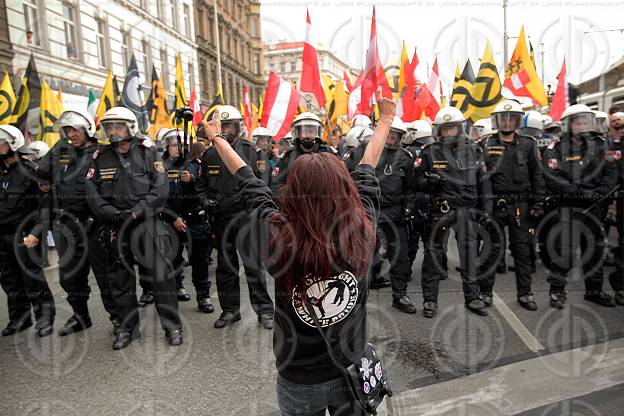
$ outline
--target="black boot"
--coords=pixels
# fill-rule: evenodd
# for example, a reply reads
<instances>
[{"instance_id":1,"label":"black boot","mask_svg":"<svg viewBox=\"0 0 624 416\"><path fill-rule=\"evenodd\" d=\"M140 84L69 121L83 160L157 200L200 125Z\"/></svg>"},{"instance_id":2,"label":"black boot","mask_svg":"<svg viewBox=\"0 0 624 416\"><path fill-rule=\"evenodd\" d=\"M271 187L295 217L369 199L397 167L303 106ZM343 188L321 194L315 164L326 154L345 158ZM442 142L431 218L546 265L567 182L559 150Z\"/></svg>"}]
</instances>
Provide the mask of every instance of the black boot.
<instances>
[{"instance_id":1,"label":"black boot","mask_svg":"<svg viewBox=\"0 0 624 416\"><path fill-rule=\"evenodd\" d=\"M550 293L550 306L556 309L563 309L567 301L567 295L564 289L555 289L551 288Z\"/></svg>"},{"instance_id":2,"label":"black boot","mask_svg":"<svg viewBox=\"0 0 624 416\"><path fill-rule=\"evenodd\" d=\"M10 321L5 329L3 329L1 335L4 336L9 336L23 331L29 328L33 325L32 321L29 317L28 319L19 321Z\"/></svg>"},{"instance_id":3,"label":"black boot","mask_svg":"<svg viewBox=\"0 0 624 416\"><path fill-rule=\"evenodd\" d=\"M240 321L241 317L240 312L236 311L238 312L232 313L234 312L223 312L220 316L217 321L215 321L214 327L219 329L223 328L232 323L238 321Z\"/></svg>"},{"instance_id":4,"label":"black boot","mask_svg":"<svg viewBox=\"0 0 624 416\"><path fill-rule=\"evenodd\" d=\"M475 299L471 301L466 303L465 302L465 307L472 312L478 315L483 316L487 316L488 314L485 304L482 300L478 299Z\"/></svg>"},{"instance_id":5,"label":"black boot","mask_svg":"<svg viewBox=\"0 0 624 416\"><path fill-rule=\"evenodd\" d=\"M602 306L608 307L612 307L617 306L612 296L602 291L596 291L594 292L585 292L584 299L590 302L592 302Z\"/></svg>"},{"instance_id":6,"label":"black boot","mask_svg":"<svg viewBox=\"0 0 624 416\"><path fill-rule=\"evenodd\" d=\"M89 328L93 325L89 316L83 317L74 315L68 319L68 320L64 325L58 332L58 336L66 336L70 334L82 331L85 329Z\"/></svg>"},{"instance_id":7,"label":"black boot","mask_svg":"<svg viewBox=\"0 0 624 416\"><path fill-rule=\"evenodd\" d=\"M392 302L392 306L407 314L416 314L417 310L416 306L412 302L408 295L404 295L400 297L394 297Z\"/></svg>"},{"instance_id":8,"label":"black boot","mask_svg":"<svg viewBox=\"0 0 624 416\"><path fill-rule=\"evenodd\" d=\"M144 290L139 300L139 306L143 307L149 304L154 303L154 297L151 291L147 290Z\"/></svg>"},{"instance_id":9,"label":"black boot","mask_svg":"<svg viewBox=\"0 0 624 416\"><path fill-rule=\"evenodd\" d=\"M210 297L199 299L198 300L198 308L200 312L207 313L213 313L215 309L211 301Z\"/></svg>"},{"instance_id":10,"label":"black boot","mask_svg":"<svg viewBox=\"0 0 624 416\"><path fill-rule=\"evenodd\" d=\"M181 329L177 329L173 330L166 330L166 335L169 345L174 346L178 346L182 344L183 342L183 334Z\"/></svg>"},{"instance_id":11,"label":"black boot","mask_svg":"<svg viewBox=\"0 0 624 416\"><path fill-rule=\"evenodd\" d=\"M274 325L274 323L273 316L269 314L262 314L258 316L258 320L265 329L273 329Z\"/></svg>"},{"instance_id":12,"label":"black boot","mask_svg":"<svg viewBox=\"0 0 624 416\"><path fill-rule=\"evenodd\" d=\"M524 308L531 311L534 311L538 309L538 307L535 301L534 295L531 293L528 294L519 296L518 299L518 303Z\"/></svg>"},{"instance_id":13,"label":"black boot","mask_svg":"<svg viewBox=\"0 0 624 416\"><path fill-rule=\"evenodd\" d=\"M132 341L132 340L136 339L140 337L140 333L138 329L131 332L119 331L115 336L113 344L113 350L120 350L126 348Z\"/></svg>"},{"instance_id":14,"label":"black boot","mask_svg":"<svg viewBox=\"0 0 624 416\"><path fill-rule=\"evenodd\" d=\"M437 313L437 303L432 301L425 301L423 304L423 316L427 318L433 318Z\"/></svg>"},{"instance_id":15,"label":"black boot","mask_svg":"<svg viewBox=\"0 0 624 416\"><path fill-rule=\"evenodd\" d=\"M182 285L177 291L177 297L178 301L184 302L192 300L190 295Z\"/></svg>"},{"instance_id":16,"label":"black boot","mask_svg":"<svg viewBox=\"0 0 624 416\"><path fill-rule=\"evenodd\" d=\"M37 335L40 337L46 337L52 334L54 329L53 321L54 320L48 317L41 317L35 326L37 330Z\"/></svg>"}]
</instances>

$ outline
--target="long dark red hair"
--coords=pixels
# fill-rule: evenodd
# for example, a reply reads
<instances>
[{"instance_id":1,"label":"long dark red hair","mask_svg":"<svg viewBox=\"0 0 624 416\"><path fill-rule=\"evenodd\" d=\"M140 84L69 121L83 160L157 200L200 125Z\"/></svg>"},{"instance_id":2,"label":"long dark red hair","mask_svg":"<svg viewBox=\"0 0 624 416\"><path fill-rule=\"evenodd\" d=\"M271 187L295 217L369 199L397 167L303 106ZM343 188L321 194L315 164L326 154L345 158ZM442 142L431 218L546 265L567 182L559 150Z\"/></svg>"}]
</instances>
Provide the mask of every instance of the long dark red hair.
<instances>
[{"instance_id":1,"label":"long dark red hair","mask_svg":"<svg viewBox=\"0 0 624 416\"><path fill-rule=\"evenodd\" d=\"M375 244L375 232L353 181L343 162L330 153L314 153L299 156L289 169L288 176L278 198L278 204L285 221L275 231L270 246L271 256L274 261L274 269L279 270L277 278L278 291L284 295L290 296L294 288L301 288L301 284L309 274L316 276L327 276L347 270L359 279L365 276L370 265Z\"/></svg>"}]
</instances>

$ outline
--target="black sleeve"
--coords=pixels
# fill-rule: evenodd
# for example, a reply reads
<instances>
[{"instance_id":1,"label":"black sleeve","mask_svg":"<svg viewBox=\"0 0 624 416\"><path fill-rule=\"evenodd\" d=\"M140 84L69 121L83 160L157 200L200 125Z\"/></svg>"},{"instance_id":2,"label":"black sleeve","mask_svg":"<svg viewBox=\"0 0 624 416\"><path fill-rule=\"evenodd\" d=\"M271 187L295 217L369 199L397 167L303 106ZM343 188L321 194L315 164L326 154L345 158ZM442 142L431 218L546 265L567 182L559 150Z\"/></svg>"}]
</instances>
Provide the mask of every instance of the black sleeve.
<instances>
[{"instance_id":1,"label":"black sleeve","mask_svg":"<svg viewBox=\"0 0 624 416\"><path fill-rule=\"evenodd\" d=\"M150 184L149 192L141 197L139 201L132 209L133 212L137 217L145 213L146 210L151 209L163 208L166 204L169 189L169 185L166 171L161 157L155 149L150 147L145 150L144 156L146 159Z\"/></svg>"},{"instance_id":2,"label":"black sleeve","mask_svg":"<svg viewBox=\"0 0 624 416\"><path fill-rule=\"evenodd\" d=\"M547 189L556 195L574 194L578 192L578 187L568 180L566 172L560 169L562 162L556 150L547 148L544 154L543 162L544 166L544 178Z\"/></svg>"},{"instance_id":3,"label":"black sleeve","mask_svg":"<svg viewBox=\"0 0 624 416\"><path fill-rule=\"evenodd\" d=\"M363 204L364 208L368 215L374 227L376 226L380 209L380 188L378 180L375 174L375 170L371 165L365 164L359 164L351 174L351 176L355 184Z\"/></svg>"},{"instance_id":4,"label":"black sleeve","mask_svg":"<svg viewBox=\"0 0 624 416\"><path fill-rule=\"evenodd\" d=\"M88 168L85 180L85 191L88 205L97 218L106 222L113 222L114 218L120 211L110 203L103 199L100 195L100 188L101 182L99 168L95 160L92 160L89 168Z\"/></svg>"},{"instance_id":5,"label":"black sleeve","mask_svg":"<svg viewBox=\"0 0 624 416\"><path fill-rule=\"evenodd\" d=\"M255 176L252 170L249 166L243 166L236 172L235 177L238 184L238 193L240 197L243 208L252 216L256 219L261 221L268 220L275 220L275 214L280 214L273 199L271 190L265 182Z\"/></svg>"},{"instance_id":6,"label":"black sleeve","mask_svg":"<svg viewBox=\"0 0 624 416\"><path fill-rule=\"evenodd\" d=\"M546 188L543 174L543 170L541 157L535 141L531 141L531 144L529 152L528 165L530 175L531 189L532 193L534 196L534 203L544 203Z\"/></svg>"},{"instance_id":7,"label":"black sleeve","mask_svg":"<svg viewBox=\"0 0 624 416\"><path fill-rule=\"evenodd\" d=\"M286 153L283 157L278 160L278 162L271 175L270 182L271 189L273 193L277 195L286 180L287 171L288 167L289 153Z\"/></svg>"}]
</instances>

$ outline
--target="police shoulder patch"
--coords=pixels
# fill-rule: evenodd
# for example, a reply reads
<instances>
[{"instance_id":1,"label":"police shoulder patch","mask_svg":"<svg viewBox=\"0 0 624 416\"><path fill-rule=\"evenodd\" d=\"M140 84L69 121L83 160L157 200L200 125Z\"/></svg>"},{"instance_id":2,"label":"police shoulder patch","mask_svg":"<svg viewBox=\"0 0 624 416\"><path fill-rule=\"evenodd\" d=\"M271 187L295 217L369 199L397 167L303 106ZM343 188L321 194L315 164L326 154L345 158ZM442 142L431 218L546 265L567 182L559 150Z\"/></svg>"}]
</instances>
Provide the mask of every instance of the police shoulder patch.
<instances>
[{"instance_id":1,"label":"police shoulder patch","mask_svg":"<svg viewBox=\"0 0 624 416\"><path fill-rule=\"evenodd\" d=\"M414 162L414 167L417 168L421 166L422 162L422 158L418 157L417 157Z\"/></svg>"},{"instance_id":2,"label":"police shoulder patch","mask_svg":"<svg viewBox=\"0 0 624 416\"><path fill-rule=\"evenodd\" d=\"M93 160L97 159L97 158L99 154L100 150L99 148L95 150L92 155Z\"/></svg>"},{"instance_id":3,"label":"police shoulder patch","mask_svg":"<svg viewBox=\"0 0 624 416\"><path fill-rule=\"evenodd\" d=\"M95 173L95 169L93 168L89 168L86 174L86 179L90 179L94 177Z\"/></svg>"},{"instance_id":4,"label":"police shoulder patch","mask_svg":"<svg viewBox=\"0 0 624 416\"><path fill-rule=\"evenodd\" d=\"M276 166L272 169L271 176L275 177L278 176L280 169L280 168Z\"/></svg>"},{"instance_id":5,"label":"police shoulder patch","mask_svg":"<svg viewBox=\"0 0 624 416\"><path fill-rule=\"evenodd\" d=\"M350 158L351 154L352 153L348 152L344 154L342 158L343 162L344 161Z\"/></svg>"},{"instance_id":6,"label":"police shoulder patch","mask_svg":"<svg viewBox=\"0 0 624 416\"><path fill-rule=\"evenodd\" d=\"M259 172L263 173L265 172L267 167L266 160L262 159L256 161L256 166Z\"/></svg>"},{"instance_id":7,"label":"police shoulder patch","mask_svg":"<svg viewBox=\"0 0 624 416\"><path fill-rule=\"evenodd\" d=\"M160 173L164 173L165 171L164 165L162 161L155 161L154 163L154 167L156 171Z\"/></svg>"}]
</instances>

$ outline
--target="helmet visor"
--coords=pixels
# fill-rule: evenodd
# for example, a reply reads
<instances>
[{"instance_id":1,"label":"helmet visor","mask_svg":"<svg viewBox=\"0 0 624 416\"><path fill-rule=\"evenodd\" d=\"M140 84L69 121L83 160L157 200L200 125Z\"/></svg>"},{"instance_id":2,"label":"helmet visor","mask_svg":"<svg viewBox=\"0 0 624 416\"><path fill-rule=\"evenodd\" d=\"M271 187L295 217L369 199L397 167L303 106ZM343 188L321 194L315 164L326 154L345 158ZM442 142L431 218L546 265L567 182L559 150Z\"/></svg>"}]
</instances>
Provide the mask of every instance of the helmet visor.
<instances>
[{"instance_id":1,"label":"helmet visor","mask_svg":"<svg viewBox=\"0 0 624 416\"><path fill-rule=\"evenodd\" d=\"M595 127L595 117L593 113L580 113L573 115L569 116L562 125L564 131L572 133L573 135L587 132L594 131Z\"/></svg>"},{"instance_id":2,"label":"helmet visor","mask_svg":"<svg viewBox=\"0 0 624 416\"><path fill-rule=\"evenodd\" d=\"M63 113L55 123L54 128L56 132L62 131L64 127L71 127L78 130L82 128L86 129L90 127L90 123L82 116L75 112L68 111Z\"/></svg>"},{"instance_id":3,"label":"helmet visor","mask_svg":"<svg viewBox=\"0 0 624 416\"><path fill-rule=\"evenodd\" d=\"M114 120L109 120L105 121L102 121L101 126L102 127L103 139L111 143L115 143L131 139L129 126L128 122L124 121Z\"/></svg>"},{"instance_id":4,"label":"helmet visor","mask_svg":"<svg viewBox=\"0 0 624 416\"><path fill-rule=\"evenodd\" d=\"M512 112L504 112L502 113L496 113L492 115L492 127L499 130L503 132L510 132L514 131L520 127L523 115L524 114Z\"/></svg>"}]
</instances>

